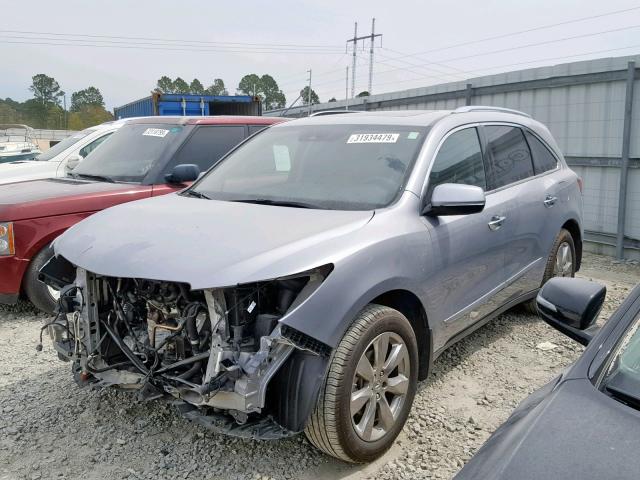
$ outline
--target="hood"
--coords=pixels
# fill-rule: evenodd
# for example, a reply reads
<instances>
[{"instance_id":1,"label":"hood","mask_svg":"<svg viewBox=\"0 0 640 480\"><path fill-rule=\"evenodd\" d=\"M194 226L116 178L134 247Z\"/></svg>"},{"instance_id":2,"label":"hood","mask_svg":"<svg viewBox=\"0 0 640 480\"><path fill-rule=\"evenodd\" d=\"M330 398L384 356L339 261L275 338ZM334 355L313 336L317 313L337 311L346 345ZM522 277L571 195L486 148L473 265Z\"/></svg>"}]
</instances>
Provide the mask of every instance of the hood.
<instances>
[{"instance_id":1,"label":"hood","mask_svg":"<svg viewBox=\"0 0 640 480\"><path fill-rule=\"evenodd\" d=\"M101 210L113 205L149 196L151 187L146 187L135 185L79 180L67 178L53 178L47 179L13 183L0 186L0 221L14 221L35 218Z\"/></svg>"},{"instance_id":2,"label":"hood","mask_svg":"<svg viewBox=\"0 0 640 480\"><path fill-rule=\"evenodd\" d=\"M0 164L0 184L55 177L61 162L51 161L21 160Z\"/></svg>"},{"instance_id":3,"label":"hood","mask_svg":"<svg viewBox=\"0 0 640 480\"><path fill-rule=\"evenodd\" d=\"M571 478L589 480L609 478L636 480L640 469L640 458L637 453L640 446L640 412L618 402L599 391L586 379L575 379L563 382L558 388L540 401L539 391L523 402L508 420L495 432L457 476L456 480L472 479L519 480L537 480L543 478Z\"/></svg>"},{"instance_id":4,"label":"hood","mask_svg":"<svg viewBox=\"0 0 640 480\"><path fill-rule=\"evenodd\" d=\"M294 208L209 200L172 194L165 196L118 206L92 216L74 226L57 239L54 245L55 251L74 264L92 272L109 276L153 279L189 283L192 289L219 287L264 280L297 273L331 262L348 251L351 245L350 234L367 224L374 214L370 211L341 211Z\"/></svg>"}]
</instances>

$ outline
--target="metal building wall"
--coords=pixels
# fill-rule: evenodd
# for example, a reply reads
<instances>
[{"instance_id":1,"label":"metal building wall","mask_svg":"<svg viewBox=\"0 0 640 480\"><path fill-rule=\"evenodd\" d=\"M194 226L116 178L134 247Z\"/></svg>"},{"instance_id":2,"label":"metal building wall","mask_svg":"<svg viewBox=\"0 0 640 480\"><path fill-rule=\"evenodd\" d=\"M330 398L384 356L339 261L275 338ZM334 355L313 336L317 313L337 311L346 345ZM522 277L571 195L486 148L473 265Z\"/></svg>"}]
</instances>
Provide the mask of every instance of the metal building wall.
<instances>
[{"instance_id":1,"label":"metal building wall","mask_svg":"<svg viewBox=\"0 0 640 480\"><path fill-rule=\"evenodd\" d=\"M624 236L624 257L640 259L640 55L607 58L529 69L469 79L463 82L454 82L349 100L349 109L358 110L454 109L464 105L489 105L517 109L528 113L548 126L561 148L569 165L584 179L584 201L587 248L598 252L614 255L618 225L618 211L626 90L629 62L635 62L634 93L632 100L629 161ZM264 113L273 116L285 115L293 117L306 115L309 107L293 107ZM344 109L347 103L343 101L314 105L312 111Z\"/></svg>"}]
</instances>

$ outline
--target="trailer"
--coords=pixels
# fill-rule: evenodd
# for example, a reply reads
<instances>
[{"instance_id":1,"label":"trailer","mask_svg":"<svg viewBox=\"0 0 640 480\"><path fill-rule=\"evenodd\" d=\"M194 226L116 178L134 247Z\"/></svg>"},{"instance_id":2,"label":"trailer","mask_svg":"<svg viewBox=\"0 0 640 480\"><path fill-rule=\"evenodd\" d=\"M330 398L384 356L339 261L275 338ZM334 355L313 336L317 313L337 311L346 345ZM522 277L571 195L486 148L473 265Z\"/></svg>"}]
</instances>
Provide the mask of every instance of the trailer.
<instances>
[{"instance_id":1,"label":"trailer","mask_svg":"<svg viewBox=\"0 0 640 480\"><path fill-rule=\"evenodd\" d=\"M134 101L122 106L114 108L114 115L116 119L144 116L198 116L221 115L245 115L255 116L262 115L262 106L260 97L245 95L209 95L187 94L164 94L154 91L150 96Z\"/></svg>"}]
</instances>

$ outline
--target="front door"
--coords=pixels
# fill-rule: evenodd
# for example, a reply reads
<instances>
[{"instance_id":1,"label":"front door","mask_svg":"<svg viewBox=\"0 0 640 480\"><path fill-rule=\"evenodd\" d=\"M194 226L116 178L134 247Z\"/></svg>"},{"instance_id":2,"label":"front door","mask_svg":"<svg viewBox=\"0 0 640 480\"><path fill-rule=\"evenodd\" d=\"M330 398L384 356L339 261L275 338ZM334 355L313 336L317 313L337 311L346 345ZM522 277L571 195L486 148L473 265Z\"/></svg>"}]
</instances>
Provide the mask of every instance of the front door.
<instances>
[{"instance_id":1,"label":"front door","mask_svg":"<svg viewBox=\"0 0 640 480\"><path fill-rule=\"evenodd\" d=\"M451 216L423 217L431 234L435 276L428 281L428 293L430 309L436 321L444 323L444 335L434 339L434 349L442 347L447 340L496 308L495 302L504 280L504 251L510 240L509 233L508 203L500 193L487 195L485 210L476 214ZM457 183L475 185L487 190L487 179L481 146L476 127L468 127L451 132L440 146L431 170L426 194L429 199L435 186L445 183Z\"/></svg>"}]
</instances>

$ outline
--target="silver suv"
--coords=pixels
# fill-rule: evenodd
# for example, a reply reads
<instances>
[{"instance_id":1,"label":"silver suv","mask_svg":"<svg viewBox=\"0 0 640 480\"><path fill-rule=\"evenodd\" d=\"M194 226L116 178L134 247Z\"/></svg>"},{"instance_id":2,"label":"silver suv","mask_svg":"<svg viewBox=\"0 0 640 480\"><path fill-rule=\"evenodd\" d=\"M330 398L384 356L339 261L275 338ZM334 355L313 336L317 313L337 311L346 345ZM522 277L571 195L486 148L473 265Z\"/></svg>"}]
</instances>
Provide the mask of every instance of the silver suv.
<instances>
[{"instance_id":1,"label":"silver suv","mask_svg":"<svg viewBox=\"0 0 640 480\"><path fill-rule=\"evenodd\" d=\"M417 381L426 377L433 362L447 347L510 307L532 301L541 285L552 276L573 276L580 264L582 248L582 204L579 178L568 167L547 128L523 113L488 107L467 107L452 111L409 111L320 116L275 125L244 142L187 189L177 194L129 203L97 213L68 230L53 244L57 256L42 269L40 277L62 291L59 316L48 328L60 357L71 361L79 385L112 386L133 390L143 399L172 398L184 416L220 431L250 438L279 438L304 431L310 442L330 455L352 462L369 462L387 450L403 427L415 395Z\"/></svg>"}]
</instances>

